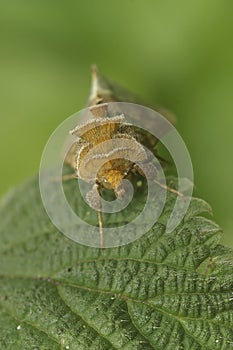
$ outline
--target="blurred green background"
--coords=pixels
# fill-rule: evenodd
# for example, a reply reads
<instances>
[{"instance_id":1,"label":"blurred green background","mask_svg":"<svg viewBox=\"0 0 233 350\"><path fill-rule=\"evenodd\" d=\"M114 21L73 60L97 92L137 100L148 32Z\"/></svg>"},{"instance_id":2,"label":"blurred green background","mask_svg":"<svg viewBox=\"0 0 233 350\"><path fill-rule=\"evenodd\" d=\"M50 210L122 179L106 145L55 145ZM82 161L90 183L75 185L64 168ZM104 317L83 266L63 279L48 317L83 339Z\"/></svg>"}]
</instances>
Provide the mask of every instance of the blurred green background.
<instances>
[{"instance_id":1,"label":"blurred green background","mask_svg":"<svg viewBox=\"0 0 233 350\"><path fill-rule=\"evenodd\" d=\"M167 0L161 1L152 0L84 1L71 0L65 1L15 1L0 1L0 81L1 115L0 141L1 151L1 172L0 195L38 171L42 150L50 134L61 121L84 106L89 92L90 78L90 64L97 63L101 71L107 76L135 92L146 100L167 107L177 115L178 122L177 127L184 139L192 157L195 175L196 195L206 199L213 207L215 220L223 227L225 234L223 239L224 243L233 246L232 184L233 170L232 152L233 128L233 4L232 0L178 1Z\"/></svg>"}]
</instances>

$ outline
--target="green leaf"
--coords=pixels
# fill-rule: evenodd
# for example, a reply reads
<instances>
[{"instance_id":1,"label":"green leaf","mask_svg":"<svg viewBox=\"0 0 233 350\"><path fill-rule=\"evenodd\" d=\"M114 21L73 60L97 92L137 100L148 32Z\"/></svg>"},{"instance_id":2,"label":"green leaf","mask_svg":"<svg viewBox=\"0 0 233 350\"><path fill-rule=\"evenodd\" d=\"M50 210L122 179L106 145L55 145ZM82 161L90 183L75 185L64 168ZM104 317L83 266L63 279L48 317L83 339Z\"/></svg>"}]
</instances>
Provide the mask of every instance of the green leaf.
<instances>
[{"instance_id":1,"label":"green leaf","mask_svg":"<svg viewBox=\"0 0 233 350\"><path fill-rule=\"evenodd\" d=\"M41 201L37 178L34 178L10 193L0 203L1 220L0 225L1 242L0 247L0 349L45 349L112 350L116 349L133 350L198 350L233 349L233 267L232 250L219 245L221 230L215 223L199 215L204 212L211 213L209 205L201 199L193 198L185 217L174 232L167 233L165 228L176 199L175 195L168 193L167 200L162 215L152 229L136 241L128 245L110 249L98 249L80 245L68 239L55 228L46 214ZM135 101L135 97L105 78L94 68L92 92L89 99L89 104L95 104L100 98L104 101ZM135 197L127 208L122 212L104 216L104 226L118 225L132 220L143 207L143 200L146 196L146 186L139 190L135 187ZM64 183L64 191L71 206L82 218L92 224L97 224L96 211L90 210L76 190L76 183L71 181Z\"/></svg>"},{"instance_id":2,"label":"green leaf","mask_svg":"<svg viewBox=\"0 0 233 350\"><path fill-rule=\"evenodd\" d=\"M41 202L37 177L9 193L0 204L1 224L0 264L1 268L0 291L0 349L74 349L107 350L111 349L144 350L183 350L217 349L226 350L233 349L233 267L232 250L219 245L221 230L216 224L199 215L203 212L211 212L210 207L202 200L193 198L188 213L175 232L165 233L165 223L176 197L169 193L164 211L160 219L149 232L133 243L118 248L100 249L82 246L66 238L53 226L46 214ZM73 188L73 181L65 183L66 191L72 198ZM92 221L96 221L96 214L92 212ZM79 205L79 196L75 206Z\"/></svg>"}]
</instances>

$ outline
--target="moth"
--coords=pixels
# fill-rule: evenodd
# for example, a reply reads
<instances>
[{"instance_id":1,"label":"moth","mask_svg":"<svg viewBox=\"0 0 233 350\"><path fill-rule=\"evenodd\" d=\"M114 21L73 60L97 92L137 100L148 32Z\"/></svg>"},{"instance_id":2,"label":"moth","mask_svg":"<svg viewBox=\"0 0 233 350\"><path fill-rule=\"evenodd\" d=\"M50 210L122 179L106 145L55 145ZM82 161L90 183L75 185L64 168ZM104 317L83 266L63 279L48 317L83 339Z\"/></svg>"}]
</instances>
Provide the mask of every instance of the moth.
<instances>
[{"instance_id":1,"label":"moth","mask_svg":"<svg viewBox=\"0 0 233 350\"><path fill-rule=\"evenodd\" d=\"M109 116L108 103L118 101L113 89L109 83L101 77L95 66L92 71L92 88L89 100L89 109L93 118L82 124L75 127L70 133L76 137L76 139L66 156L65 162L75 170L74 176L83 180L88 183L92 184L92 188L86 195L87 202L98 212L98 218L100 237L100 247L104 248L103 223L100 198L102 189L113 190L117 198L121 199L128 195L123 180L131 177L138 173L144 176L145 169L148 176L160 185L165 188L180 195L177 191L164 185L155 180L155 170L151 162L151 154L148 150L153 152L158 140L153 136L141 129L129 123L127 123L123 114L114 116ZM127 100L131 100L128 95Z\"/></svg>"}]
</instances>

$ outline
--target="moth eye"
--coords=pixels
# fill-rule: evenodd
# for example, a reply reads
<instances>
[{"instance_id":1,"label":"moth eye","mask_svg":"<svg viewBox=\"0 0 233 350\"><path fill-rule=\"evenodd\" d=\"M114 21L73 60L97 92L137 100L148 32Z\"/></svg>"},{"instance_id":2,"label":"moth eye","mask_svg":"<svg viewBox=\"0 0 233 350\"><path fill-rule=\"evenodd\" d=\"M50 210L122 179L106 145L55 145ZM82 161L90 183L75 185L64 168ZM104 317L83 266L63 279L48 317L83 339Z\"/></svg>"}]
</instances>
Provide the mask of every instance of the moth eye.
<instances>
[{"instance_id":1,"label":"moth eye","mask_svg":"<svg viewBox=\"0 0 233 350\"><path fill-rule=\"evenodd\" d=\"M106 183L108 182L107 179L102 180Z\"/></svg>"},{"instance_id":2,"label":"moth eye","mask_svg":"<svg viewBox=\"0 0 233 350\"><path fill-rule=\"evenodd\" d=\"M124 172L125 177L128 173L126 172Z\"/></svg>"}]
</instances>

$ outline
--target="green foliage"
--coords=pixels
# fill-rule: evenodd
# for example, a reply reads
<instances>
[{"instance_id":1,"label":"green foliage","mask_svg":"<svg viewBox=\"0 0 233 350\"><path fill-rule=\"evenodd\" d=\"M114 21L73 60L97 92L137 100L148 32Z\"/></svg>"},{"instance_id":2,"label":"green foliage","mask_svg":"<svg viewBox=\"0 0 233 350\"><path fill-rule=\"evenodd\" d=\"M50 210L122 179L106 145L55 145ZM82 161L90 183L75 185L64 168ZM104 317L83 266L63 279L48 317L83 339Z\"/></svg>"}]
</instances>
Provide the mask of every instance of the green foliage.
<instances>
[{"instance_id":1,"label":"green foliage","mask_svg":"<svg viewBox=\"0 0 233 350\"><path fill-rule=\"evenodd\" d=\"M166 218L176 197L169 194L164 212L159 220L149 232L135 242L119 248L107 249L99 249L82 246L67 239L52 225L44 210L41 202L37 179L33 179L10 193L0 204L1 221L0 225L1 241L0 250L1 254L0 263L1 268L0 293L0 349L49 349L108 350L112 349L155 350L201 350L226 350L233 349L233 277L232 250L218 244L222 230L214 223L198 214L210 211L209 205L199 199L193 198L188 213L174 233L165 233ZM66 191L73 191L72 181L66 184Z\"/></svg>"}]
</instances>

